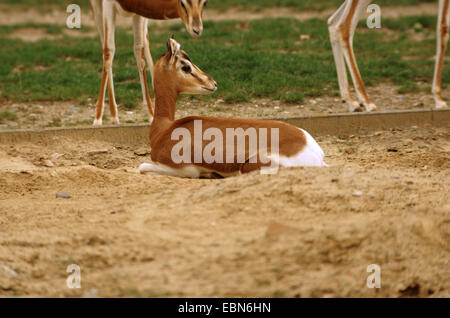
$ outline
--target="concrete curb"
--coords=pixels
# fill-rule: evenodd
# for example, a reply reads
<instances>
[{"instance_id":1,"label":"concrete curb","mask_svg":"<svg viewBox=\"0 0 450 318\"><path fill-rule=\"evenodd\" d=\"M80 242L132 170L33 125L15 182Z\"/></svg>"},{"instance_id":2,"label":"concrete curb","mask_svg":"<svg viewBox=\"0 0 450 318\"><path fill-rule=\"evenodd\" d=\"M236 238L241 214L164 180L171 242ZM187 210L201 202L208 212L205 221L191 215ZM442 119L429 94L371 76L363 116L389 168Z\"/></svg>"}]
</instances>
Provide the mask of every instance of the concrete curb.
<instances>
[{"instance_id":1,"label":"concrete curb","mask_svg":"<svg viewBox=\"0 0 450 318\"><path fill-rule=\"evenodd\" d=\"M356 134L363 134L381 130L385 130L393 128L409 128L413 126L422 127L449 127L450 121L450 109L443 110L418 110L392 111L368 113L335 114L324 116L315 116L295 118L289 118L277 119L305 129L314 136ZM59 128L24 130L13 130L0 132L0 143L5 143L34 142L42 141L46 142L61 138L67 138L87 140L98 140L110 142L135 144L138 143L148 143L149 124L141 125L128 125L93 127L65 128Z\"/></svg>"}]
</instances>

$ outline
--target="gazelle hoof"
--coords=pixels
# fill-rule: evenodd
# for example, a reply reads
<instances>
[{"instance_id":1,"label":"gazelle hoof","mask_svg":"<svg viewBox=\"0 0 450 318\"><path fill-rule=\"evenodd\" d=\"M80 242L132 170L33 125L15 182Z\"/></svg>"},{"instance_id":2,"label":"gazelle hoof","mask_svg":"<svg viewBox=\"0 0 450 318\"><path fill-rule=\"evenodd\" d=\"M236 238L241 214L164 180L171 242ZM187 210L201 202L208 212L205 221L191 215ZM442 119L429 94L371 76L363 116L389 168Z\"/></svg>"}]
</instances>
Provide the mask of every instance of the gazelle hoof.
<instances>
[{"instance_id":1,"label":"gazelle hoof","mask_svg":"<svg viewBox=\"0 0 450 318\"><path fill-rule=\"evenodd\" d=\"M435 107L437 109L449 108L448 107L448 106L446 102L442 100L441 101L437 101Z\"/></svg>"},{"instance_id":2,"label":"gazelle hoof","mask_svg":"<svg viewBox=\"0 0 450 318\"><path fill-rule=\"evenodd\" d=\"M119 125L120 123L119 119L120 118L116 117L112 119L112 123L116 125Z\"/></svg>"},{"instance_id":3,"label":"gazelle hoof","mask_svg":"<svg viewBox=\"0 0 450 318\"><path fill-rule=\"evenodd\" d=\"M364 106L366 110L367 111L369 112L374 111L378 108L377 107L375 104L371 103L369 104L364 104Z\"/></svg>"},{"instance_id":4,"label":"gazelle hoof","mask_svg":"<svg viewBox=\"0 0 450 318\"><path fill-rule=\"evenodd\" d=\"M352 100L354 101L346 101L346 104L347 102L349 112L361 112L362 110L360 104L356 101Z\"/></svg>"},{"instance_id":5,"label":"gazelle hoof","mask_svg":"<svg viewBox=\"0 0 450 318\"><path fill-rule=\"evenodd\" d=\"M102 124L102 119L95 119L93 123L93 126L101 126Z\"/></svg>"}]
</instances>

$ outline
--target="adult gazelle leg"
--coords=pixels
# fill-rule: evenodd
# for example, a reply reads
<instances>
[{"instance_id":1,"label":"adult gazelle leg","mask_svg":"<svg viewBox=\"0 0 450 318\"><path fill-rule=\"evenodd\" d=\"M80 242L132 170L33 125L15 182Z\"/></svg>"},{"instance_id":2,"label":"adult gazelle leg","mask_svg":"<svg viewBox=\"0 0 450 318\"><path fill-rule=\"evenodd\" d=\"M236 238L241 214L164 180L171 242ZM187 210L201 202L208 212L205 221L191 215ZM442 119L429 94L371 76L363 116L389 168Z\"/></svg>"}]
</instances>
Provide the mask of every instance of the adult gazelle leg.
<instances>
[{"instance_id":1,"label":"adult gazelle leg","mask_svg":"<svg viewBox=\"0 0 450 318\"><path fill-rule=\"evenodd\" d=\"M100 90L96 106L96 113L94 123L94 125L102 125L102 121L106 88L109 87L109 97L110 111L114 122L118 124L117 105L115 99L112 72L112 66L115 50L114 36L115 22L115 11L113 2L105 0L101 1L97 0L92 0L91 3L94 13L97 26L98 25L102 46L103 64ZM99 26L100 22L101 20L101 27Z\"/></svg>"},{"instance_id":2,"label":"adult gazelle leg","mask_svg":"<svg viewBox=\"0 0 450 318\"><path fill-rule=\"evenodd\" d=\"M146 59L149 69L152 79L152 85L154 88L154 75L153 68L154 70L154 65L150 50L149 36L148 27L148 21L147 19L147 24L145 27L145 37L146 41L145 50L145 55Z\"/></svg>"},{"instance_id":3,"label":"adult gazelle leg","mask_svg":"<svg viewBox=\"0 0 450 318\"><path fill-rule=\"evenodd\" d=\"M116 12L113 1L103 0L103 20L105 37L104 54L104 67L107 74L108 83L108 92L110 112L114 124L119 124L119 120L118 116L117 105L115 97L112 67L115 51L115 22Z\"/></svg>"},{"instance_id":4,"label":"adult gazelle leg","mask_svg":"<svg viewBox=\"0 0 450 318\"><path fill-rule=\"evenodd\" d=\"M94 18L97 29L98 30L100 39L103 47L104 36L103 29L103 5L102 7L103 0L89 0L90 4Z\"/></svg>"},{"instance_id":5,"label":"adult gazelle leg","mask_svg":"<svg viewBox=\"0 0 450 318\"><path fill-rule=\"evenodd\" d=\"M347 62L349 65L350 72L355 86L355 89L359 102L365 107L366 111L373 111L377 108L375 104L371 102L369 98L357 64L355 56L353 49L353 42L354 36L359 20L363 15L371 1L372 0L360 0L356 9L356 11L351 22L350 33L350 44L348 52L348 57L345 53Z\"/></svg>"},{"instance_id":6,"label":"adult gazelle leg","mask_svg":"<svg viewBox=\"0 0 450 318\"><path fill-rule=\"evenodd\" d=\"M103 61L103 64L105 60L104 53L105 42L103 19L103 0L90 0L91 9L92 9L96 25L98 30L101 42ZM104 107L104 101L106 86L107 75L104 63L103 65L102 72L102 76L99 95L97 100L96 107L96 113L93 125L102 125L102 119Z\"/></svg>"},{"instance_id":7,"label":"adult gazelle leg","mask_svg":"<svg viewBox=\"0 0 450 318\"><path fill-rule=\"evenodd\" d=\"M338 29L338 23L344 12L346 8L347 0L330 18L328 21L330 38L331 43L336 67L339 87L341 96L343 102L346 103L350 112L360 110L360 104L352 96L350 90L349 85L343 52L340 43L340 39Z\"/></svg>"},{"instance_id":8,"label":"adult gazelle leg","mask_svg":"<svg viewBox=\"0 0 450 318\"><path fill-rule=\"evenodd\" d=\"M376 109L376 107L369 99L361 76L353 49L353 38L359 18L366 7L370 2L370 0L347 0L344 5L343 11L335 24L337 29L339 42L338 42L343 54L352 78L358 100L364 106L367 111L371 111Z\"/></svg>"},{"instance_id":9,"label":"adult gazelle leg","mask_svg":"<svg viewBox=\"0 0 450 318\"><path fill-rule=\"evenodd\" d=\"M436 108L444 108L448 107L442 96L442 75L444 60L445 52L447 47L447 43L449 38L450 14L450 0L439 0L439 11L437 29L437 49L436 60L432 91L434 96Z\"/></svg>"},{"instance_id":10,"label":"adult gazelle leg","mask_svg":"<svg viewBox=\"0 0 450 318\"><path fill-rule=\"evenodd\" d=\"M134 42L134 54L136 59L140 80L143 97L143 103L147 105L149 115L153 116L152 102L149 94L147 78L146 63L145 58L146 60L145 48L146 46L147 20L141 16L135 15L133 18Z\"/></svg>"}]
</instances>

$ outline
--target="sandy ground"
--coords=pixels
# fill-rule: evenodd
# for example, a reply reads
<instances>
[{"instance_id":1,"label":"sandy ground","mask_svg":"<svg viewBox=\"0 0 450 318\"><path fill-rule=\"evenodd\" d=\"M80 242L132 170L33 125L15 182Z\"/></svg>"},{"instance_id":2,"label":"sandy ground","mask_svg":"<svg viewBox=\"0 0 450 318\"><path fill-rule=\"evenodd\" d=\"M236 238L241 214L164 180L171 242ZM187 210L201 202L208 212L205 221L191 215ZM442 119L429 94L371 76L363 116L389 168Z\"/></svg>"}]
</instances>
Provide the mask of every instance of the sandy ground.
<instances>
[{"instance_id":1,"label":"sandy ground","mask_svg":"<svg viewBox=\"0 0 450 318\"><path fill-rule=\"evenodd\" d=\"M450 202L449 198L450 162L450 132L448 128L381 131L367 136L318 137L331 168L283 169L277 175L263 176L256 173L222 180L194 180L160 176L140 176L135 169L149 159L147 145L117 144L56 138L45 143L33 144L20 142L0 145L0 296L162 296L327 297L331 296L450 297ZM381 265L381 289L366 288L367 268L370 264ZM81 269L81 289L69 289L66 285L68 264L78 264ZM55 198L56 191L67 191L71 199Z\"/></svg>"}]
</instances>

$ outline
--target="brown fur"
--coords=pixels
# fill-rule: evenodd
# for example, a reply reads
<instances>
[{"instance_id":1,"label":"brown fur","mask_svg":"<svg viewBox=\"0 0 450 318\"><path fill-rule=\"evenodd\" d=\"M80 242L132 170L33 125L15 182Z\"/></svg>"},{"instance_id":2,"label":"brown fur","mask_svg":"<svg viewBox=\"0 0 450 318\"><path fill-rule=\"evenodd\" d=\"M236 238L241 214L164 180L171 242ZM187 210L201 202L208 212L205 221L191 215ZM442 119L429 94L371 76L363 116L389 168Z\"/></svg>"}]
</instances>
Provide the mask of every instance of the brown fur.
<instances>
[{"instance_id":1,"label":"brown fur","mask_svg":"<svg viewBox=\"0 0 450 318\"><path fill-rule=\"evenodd\" d=\"M180 17L180 12L179 7L178 0L116 0L125 11L134 13L147 18L152 19L164 20L165 19L172 19Z\"/></svg>"}]
</instances>

